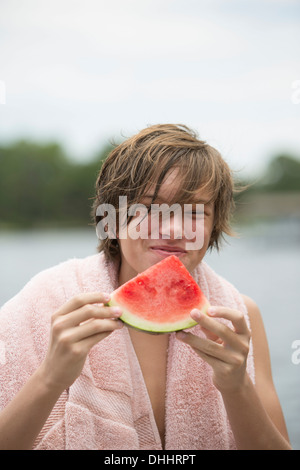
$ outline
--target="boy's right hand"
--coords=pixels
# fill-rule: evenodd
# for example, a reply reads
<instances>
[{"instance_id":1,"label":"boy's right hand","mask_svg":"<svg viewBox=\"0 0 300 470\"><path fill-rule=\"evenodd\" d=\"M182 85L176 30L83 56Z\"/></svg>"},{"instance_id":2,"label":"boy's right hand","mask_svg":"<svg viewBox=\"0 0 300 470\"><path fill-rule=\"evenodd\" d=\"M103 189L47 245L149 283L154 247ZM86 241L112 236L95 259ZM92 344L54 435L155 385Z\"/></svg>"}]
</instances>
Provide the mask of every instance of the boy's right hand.
<instances>
[{"instance_id":1,"label":"boy's right hand","mask_svg":"<svg viewBox=\"0 0 300 470\"><path fill-rule=\"evenodd\" d=\"M50 339L47 354L39 369L48 387L63 390L69 387L76 379L80 374L85 362L88 353L93 346L106 337L113 331L122 327L123 323L118 319L121 314L121 310L114 307L105 306L111 297L107 294L95 292L93 293L83 293L76 296L67 302L52 315Z\"/></svg>"}]
</instances>

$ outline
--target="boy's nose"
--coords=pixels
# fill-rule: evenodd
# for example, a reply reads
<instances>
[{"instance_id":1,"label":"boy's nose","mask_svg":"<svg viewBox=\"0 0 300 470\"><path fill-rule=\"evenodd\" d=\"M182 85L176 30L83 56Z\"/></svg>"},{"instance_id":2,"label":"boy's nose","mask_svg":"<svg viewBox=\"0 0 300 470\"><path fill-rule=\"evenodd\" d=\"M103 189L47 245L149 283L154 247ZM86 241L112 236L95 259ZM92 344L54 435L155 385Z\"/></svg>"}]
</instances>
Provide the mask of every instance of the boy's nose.
<instances>
[{"instance_id":1,"label":"boy's nose","mask_svg":"<svg viewBox=\"0 0 300 470\"><path fill-rule=\"evenodd\" d=\"M181 211L178 210L173 213L169 213L166 217L162 217L162 220L160 226L160 233L162 237L162 238L169 239L182 239L183 237L183 219Z\"/></svg>"}]
</instances>

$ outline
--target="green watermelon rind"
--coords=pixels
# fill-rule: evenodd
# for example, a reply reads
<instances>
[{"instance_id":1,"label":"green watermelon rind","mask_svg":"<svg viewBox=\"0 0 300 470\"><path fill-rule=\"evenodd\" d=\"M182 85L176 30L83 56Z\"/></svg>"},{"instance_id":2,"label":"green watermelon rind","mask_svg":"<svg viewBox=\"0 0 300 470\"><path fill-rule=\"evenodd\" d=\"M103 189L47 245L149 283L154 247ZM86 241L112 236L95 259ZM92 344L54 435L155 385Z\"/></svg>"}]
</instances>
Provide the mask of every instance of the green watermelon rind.
<instances>
[{"instance_id":1,"label":"green watermelon rind","mask_svg":"<svg viewBox=\"0 0 300 470\"><path fill-rule=\"evenodd\" d=\"M116 302L112 297L108 304L110 307L117 306L122 309L122 315L118 318L122 321L127 325L138 330L153 333L170 333L187 329L191 328L197 325L197 322L192 319L190 316L176 322L173 321L169 323L164 322L163 324L158 322L149 321L137 316L122 306L121 302ZM196 306L193 308L198 308L202 313L206 313L209 306L208 301L200 306Z\"/></svg>"}]
</instances>

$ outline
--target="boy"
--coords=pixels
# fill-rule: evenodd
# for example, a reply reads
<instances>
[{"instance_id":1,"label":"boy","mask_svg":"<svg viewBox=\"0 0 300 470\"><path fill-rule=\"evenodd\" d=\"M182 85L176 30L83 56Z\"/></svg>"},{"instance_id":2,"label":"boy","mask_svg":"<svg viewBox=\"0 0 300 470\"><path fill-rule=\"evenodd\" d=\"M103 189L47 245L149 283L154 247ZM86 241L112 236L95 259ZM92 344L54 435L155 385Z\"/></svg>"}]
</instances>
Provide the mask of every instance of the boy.
<instances>
[{"instance_id":1,"label":"boy","mask_svg":"<svg viewBox=\"0 0 300 470\"><path fill-rule=\"evenodd\" d=\"M0 416L0 448L5 449L249 449L290 449L281 408L272 381L268 349L261 318L255 303L213 272L203 261L206 251L219 245L223 233L231 234L230 227L234 190L231 172L219 153L184 126L159 125L149 127L116 147L104 162L96 184L96 195L93 210L96 224L109 234L100 241L98 254L83 260L72 260L39 274L13 299L3 307L0 318L0 339L5 344L6 360L1 367L2 403L3 410ZM208 315L203 316L195 309L190 314L199 325L188 331L155 336L125 327L118 319L122 312L106 305L112 290L170 254L178 256L199 283L212 305ZM126 217L125 225L119 205L119 196L126 196L128 205L142 204L149 209L144 219L149 221L153 204L192 204L192 225L198 228L197 207L205 207L200 219L204 222L202 246L193 248L176 216L171 216L168 235L162 220L159 224L159 237L151 237L151 223L145 236L131 239L129 227L136 216ZM97 210L104 203L116 208L117 220L116 227L122 227L122 237L118 228L113 236L107 226L107 218Z\"/></svg>"}]
</instances>

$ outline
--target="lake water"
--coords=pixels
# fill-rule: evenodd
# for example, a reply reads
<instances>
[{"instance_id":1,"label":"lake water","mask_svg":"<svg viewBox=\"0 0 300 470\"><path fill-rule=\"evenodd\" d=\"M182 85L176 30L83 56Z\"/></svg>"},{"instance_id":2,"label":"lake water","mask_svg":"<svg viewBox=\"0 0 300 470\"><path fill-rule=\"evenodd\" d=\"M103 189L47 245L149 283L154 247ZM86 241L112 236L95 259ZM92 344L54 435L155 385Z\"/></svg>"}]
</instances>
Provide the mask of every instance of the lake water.
<instances>
[{"instance_id":1,"label":"lake water","mask_svg":"<svg viewBox=\"0 0 300 470\"><path fill-rule=\"evenodd\" d=\"M291 441L294 449L300 449L300 364L294 364L292 360L292 343L296 340L300 340L300 222L292 219L270 224L261 224L239 229L240 238L230 239L230 244L224 244L219 254L215 252L207 255L206 260L217 272L225 277L241 291L254 299L261 309L269 342L274 380L284 413ZM87 256L96 252L97 239L94 229L84 230L0 232L0 305L17 293L31 277L43 269L70 258Z\"/></svg>"}]
</instances>

